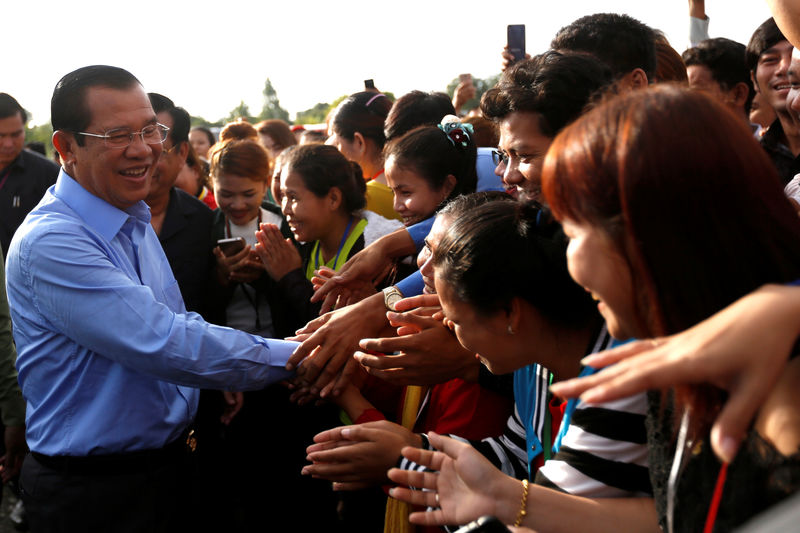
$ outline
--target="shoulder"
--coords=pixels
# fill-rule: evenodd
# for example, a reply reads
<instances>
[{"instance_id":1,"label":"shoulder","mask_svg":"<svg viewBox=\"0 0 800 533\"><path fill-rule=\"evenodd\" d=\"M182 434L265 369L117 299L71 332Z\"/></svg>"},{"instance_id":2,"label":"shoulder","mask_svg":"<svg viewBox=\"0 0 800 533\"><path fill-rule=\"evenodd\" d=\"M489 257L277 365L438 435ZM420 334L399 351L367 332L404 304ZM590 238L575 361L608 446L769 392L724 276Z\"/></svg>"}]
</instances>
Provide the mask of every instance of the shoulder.
<instances>
[{"instance_id":1,"label":"shoulder","mask_svg":"<svg viewBox=\"0 0 800 533\"><path fill-rule=\"evenodd\" d=\"M213 218L213 212L207 205L193 196L179 188L173 187L170 196L170 205L174 202L177 208L184 214L194 216L202 220L207 220L210 224Z\"/></svg>"},{"instance_id":2,"label":"shoulder","mask_svg":"<svg viewBox=\"0 0 800 533\"><path fill-rule=\"evenodd\" d=\"M388 219L379 214L369 210L362 211L362 217L368 221L363 233L366 247L379 238L405 226L401 221L393 219Z\"/></svg>"},{"instance_id":3,"label":"shoulder","mask_svg":"<svg viewBox=\"0 0 800 533\"><path fill-rule=\"evenodd\" d=\"M25 168L25 172L49 184L55 183L57 177L59 172L60 168L55 162L39 154L24 149L21 153L21 159Z\"/></svg>"}]
</instances>

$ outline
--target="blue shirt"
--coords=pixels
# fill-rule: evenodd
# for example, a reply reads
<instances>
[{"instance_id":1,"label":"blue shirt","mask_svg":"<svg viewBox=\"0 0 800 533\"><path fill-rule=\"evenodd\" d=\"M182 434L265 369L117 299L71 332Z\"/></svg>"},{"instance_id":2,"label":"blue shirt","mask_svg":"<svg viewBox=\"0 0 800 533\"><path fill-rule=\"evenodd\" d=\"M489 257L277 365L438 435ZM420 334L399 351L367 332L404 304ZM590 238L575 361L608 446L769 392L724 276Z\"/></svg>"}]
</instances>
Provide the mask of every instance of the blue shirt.
<instances>
[{"instance_id":1,"label":"blue shirt","mask_svg":"<svg viewBox=\"0 0 800 533\"><path fill-rule=\"evenodd\" d=\"M123 212L90 193L62 170L56 183L24 221L13 238L7 259L7 287L18 352L17 367L26 406L27 439L31 450L48 455L91 455L159 448L179 437L194 417L198 402L198 387L238 390L257 389L290 375L282 368L298 343L270 340L206 323L197 313L186 313L178 287L152 226L148 207L141 201Z\"/></svg>"}]
</instances>

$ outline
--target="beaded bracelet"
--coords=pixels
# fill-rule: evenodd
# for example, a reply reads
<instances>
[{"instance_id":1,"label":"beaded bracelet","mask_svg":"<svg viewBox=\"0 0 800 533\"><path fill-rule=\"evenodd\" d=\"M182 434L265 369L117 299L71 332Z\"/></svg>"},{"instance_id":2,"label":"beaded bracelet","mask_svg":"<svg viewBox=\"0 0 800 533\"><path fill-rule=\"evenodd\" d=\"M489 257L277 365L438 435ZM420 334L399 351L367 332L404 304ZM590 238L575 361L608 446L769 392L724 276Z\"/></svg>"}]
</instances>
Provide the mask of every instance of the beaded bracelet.
<instances>
[{"instance_id":1,"label":"beaded bracelet","mask_svg":"<svg viewBox=\"0 0 800 533\"><path fill-rule=\"evenodd\" d=\"M523 492L521 500L521 506L514 524L514 527L519 527L527 514L527 502L528 496L529 482L527 478L522 481L523 488Z\"/></svg>"}]
</instances>

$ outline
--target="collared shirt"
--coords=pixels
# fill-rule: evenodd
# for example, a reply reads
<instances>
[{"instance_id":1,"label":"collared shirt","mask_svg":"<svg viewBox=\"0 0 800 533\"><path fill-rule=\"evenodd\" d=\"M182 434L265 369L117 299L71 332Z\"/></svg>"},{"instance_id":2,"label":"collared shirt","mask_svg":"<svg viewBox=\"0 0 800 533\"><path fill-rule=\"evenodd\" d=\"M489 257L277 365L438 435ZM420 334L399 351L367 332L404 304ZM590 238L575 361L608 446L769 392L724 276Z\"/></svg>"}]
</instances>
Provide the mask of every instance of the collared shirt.
<instances>
[{"instance_id":1,"label":"collared shirt","mask_svg":"<svg viewBox=\"0 0 800 533\"><path fill-rule=\"evenodd\" d=\"M186 313L178 286L151 225L148 206L141 201L123 212L90 193L62 170L56 183L20 227L12 241L7 263L7 287L18 352L17 366L23 394L27 402L27 439L31 450L48 455L91 455L159 448L176 439L193 419L198 404L198 387L238 390L257 389L290 375L282 368L298 343L265 339L205 322L197 313Z\"/></svg>"},{"instance_id":2,"label":"collared shirt","mask_svg":"<svg viewBox=\"0 0 800 533\"><path fill-rule=\"evenodd\" d=\"M781 185L786 186L796 174L800 173L800 156L795 156L785 143L785 134L779 119L776 119L769 127L765 134L760 137L759 141L762 147L767 153L778 171L781 179Z\"/></svg>"},{"instance_id":3,"label":"collared shirt","mask_svg":"<svg viewBox=\"0 0 800 533\"><path fill-rule=\"evenodd\" d=\"M36 153L27 150L23 150L6 168L0 170L0 245L3 249L3 253L7 254L12 236L25 217L39 202L48 188L54 184L58 175L60 167L54 162Z\"/></svg>"}]
</instances>

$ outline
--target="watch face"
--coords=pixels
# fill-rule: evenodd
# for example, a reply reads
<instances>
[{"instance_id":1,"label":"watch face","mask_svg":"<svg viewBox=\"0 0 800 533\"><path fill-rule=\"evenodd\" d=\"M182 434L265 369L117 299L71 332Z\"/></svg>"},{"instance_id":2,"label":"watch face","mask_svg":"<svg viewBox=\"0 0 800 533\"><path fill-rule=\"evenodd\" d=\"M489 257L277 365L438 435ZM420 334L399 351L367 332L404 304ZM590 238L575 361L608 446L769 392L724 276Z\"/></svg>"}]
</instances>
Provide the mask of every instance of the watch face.
<instances>
[{"instance_id":1,"label":"watch face","mask_svg":"<svg viewBox=\"0 0 800 533\"><path fill-rule=\"evenodd\" d=\"M394 305L404 297L396 290L395 290L385 292L384 298L385 306L390 310L394 311L395 309Z\"/></svg>"}]
</instances>

